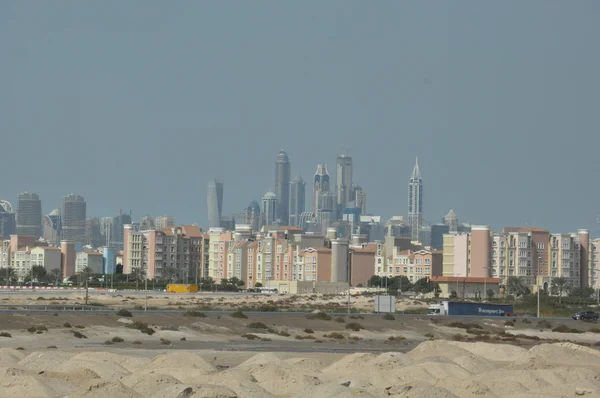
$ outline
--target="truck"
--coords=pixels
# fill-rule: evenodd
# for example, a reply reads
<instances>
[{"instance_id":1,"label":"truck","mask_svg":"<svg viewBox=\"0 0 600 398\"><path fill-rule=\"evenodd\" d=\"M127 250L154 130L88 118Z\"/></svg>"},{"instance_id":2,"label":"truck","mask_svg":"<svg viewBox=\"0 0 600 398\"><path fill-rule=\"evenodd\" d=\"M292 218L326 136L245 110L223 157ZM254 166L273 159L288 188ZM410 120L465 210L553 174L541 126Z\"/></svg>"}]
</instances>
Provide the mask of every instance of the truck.
<instances>
[{"instance_id":1,"label":"truck","mask_svg":"<svg viewBox=\"0 0 600 398\"><path fill-rule=\"evenodd\" d=\"M198 291L198 285L192 284L168 284L167 287L166 291L169 293L197 293Z\"/></svg>"},{"instance_id":2,"label":"truck","mask_svg":"<svg viewBox=\"0 0 600 398\"><path fill-rule=\"evenodd\" d=\"M440 303L429 305L428 315L439 316L457 315L470 316L506 316L509 314L513 313L513 304L494 304L470 302L461 302L443 301Z\"/></svg>"}]
</instances>

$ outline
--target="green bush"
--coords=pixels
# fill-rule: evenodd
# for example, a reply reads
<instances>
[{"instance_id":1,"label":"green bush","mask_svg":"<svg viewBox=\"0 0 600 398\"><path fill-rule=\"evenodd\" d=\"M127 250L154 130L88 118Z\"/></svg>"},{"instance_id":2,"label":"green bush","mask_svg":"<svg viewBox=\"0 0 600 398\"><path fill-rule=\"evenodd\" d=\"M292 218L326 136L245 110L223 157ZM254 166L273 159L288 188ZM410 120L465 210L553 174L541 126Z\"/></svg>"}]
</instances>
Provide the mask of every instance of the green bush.
<instances>
[{"instance_id":1,"label":"green bush","mask_svg":"<svg viewBox=\"0 0 600 398\"><path fill-rule=\"evenodd\" d=\"M307 319L312 320L321 320L328 321L332 320L332 317L325 313L321 312L316 312L318 313L311 314L306 317Z\"/></svg>"},{"instance_id":2,"label":"green bush","mask_svg":"<svg viewBox=\"0 0 600 398\"><path fill-rule=\"evenodd\" d=\"M147 325L148 324L139 321L135 321L134 323L127 326L127 327L132 329L136 329L143 333L150 335L153 335L155 332L155 330Z\"/></svg>"},{"instance_id":3,"label":"green bush","mask_svg":"<svg viewBox=\"0 0 600 398\"><path fill-rule=\"evenodd\" d=\"M248 319L248 316L241 311L240 310L236 310L238 311L233 312L230 316L234 318L243 319Z\"/></svg>"},{"instance_id":4,"label":"green bush","mask_svg":"<svg viewBox=\"0 0 600 398\"><path fill-rule=\"evenodd\" d=\"M197 311L186 311L183 316L186 317L192 317L201 318L205 318L206 316L203 312Z\"/></svg>"},{"instance_id":5,"label":"green bush","mask_svg":"<svg viewBox=\"0 0 600 398\"><path fill-rule=\"evenodd\" d=\"M386 313L383 317L384 320L395 320L395 317L390 313Z\"/></svg>"},{"instance_id":6,"label":"green bush","mask_svg":"<svg viewBox=\"0 0 600 398\"><path fill-rule=\"evenodd\" d=\"M113 337L111 341L114 343L119 343L124 342L124 339L120 337L116 336L117 337Z\"/></svg>"},{"instance_id":7,"label":"green bush","mask_svg":"<svg viewBox=\"0 0 600 398\"><path fill-rule=\"evenodd\" d=\"M0 332L0 337L12 338L11 337L13 336L10 333L6 332Z\"/></svg>"},{"instance_id":8,"label":"green bush","mask_svg":"<svg viewBox=\"0 0 600 398\"><path fill-rule=\"evenodd\" d=\"M342 317L338 317L334 319L336 320L335 321L339 323L344 323L347 321Z\"/></svg>"},{"instance_id":9,"label":"green bush","mask_svg":"<svg viewBox=\"0 0 600 398\"><path fill-rule=\"evenodd\" d=\"M268 329L268 328L264 323L260 322L252 322L246 325L247 328L258 329Z\"/></svg>"},{"instance_id":10,"label":"green bush","mask_svg":"<svg viewBox=\"0 0 600 398\"><path fill-rule=\"evenodd\" d=\"M118 317L119 316L126 317L131 317L133 316L131 312L125 309L122 309L117 312Z\"/></svg>"},{"instance_id":11,"label":"green bush","mask_svg":"<svg viewBox=\"0 0 600 398\"><path fill-rule=\"evenodd\" d=\"M86 336L81 333L77 331L72 331L72 332L74 336L74 337L82 339L83 337L83 339L87 339L87 336Z\"/></svg>"},{"instance_id":12,"label":"green bush","mask_svg":"<svg viewBox=\"0 0 600 398\"><path fill-rule=\"evenodd\" d=\"M305 330L304 328L304 333L311 334L315 333L314 332L312 329L308 328L306 328Z\"/></svg>"}]
</instances>

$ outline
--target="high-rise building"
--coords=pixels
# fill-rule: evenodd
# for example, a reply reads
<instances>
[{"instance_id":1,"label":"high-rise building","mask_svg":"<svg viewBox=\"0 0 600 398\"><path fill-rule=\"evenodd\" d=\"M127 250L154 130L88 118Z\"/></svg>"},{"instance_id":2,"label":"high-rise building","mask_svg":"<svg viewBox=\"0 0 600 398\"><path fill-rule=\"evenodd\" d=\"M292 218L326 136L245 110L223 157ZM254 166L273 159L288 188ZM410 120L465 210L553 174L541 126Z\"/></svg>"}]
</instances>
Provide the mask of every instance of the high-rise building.
<instances>
[{"instance_id":1,"label":"high-rise building","mask_svg":"<svg viewBox=\"0 0 600 398\"><path fill-rule=\"evenodd\" d=\"M109 247L112 240L112 226L113 218L111 217L103 217L101 220L101 233L104 237L105 245Z\"/></svg>"},{"instance_id":2,"label":"high-rise building","mask_svg":"<svg viewBox=\"0 0 600 398\"><path fill-rule=\"evenodd\" d=\"M124 235L124 225L132 225L132 219L131 214L124 214L122 210L120 210L119 213L112 218L111 231L111 239L109 242L109 246L120 250L123 249Z\"/></svg>"},{"instance_id":3,"label":"high-rise building","mask_svg":"<svg viewBox=\"0 0 600 398\"><path fill-rule=\"evenodd\" d=\"M12 211L12 207L9 202L0 200L0 237L8 238L16 232L16 219L15 215Z\"/></svg>"},{"instance_id":4,"label":"high-rise building","mask_svg":"<svg viewBox=\"0 0 600 398\"><path fill-rule=\"evenodd\" d=\"M219 228L222 214L223 192L224 185L222 181L216 179L212 179L208 184L207 195L208 219L209 228Z\"/></svg>"},{"instance_id":5,"label":"high-rise building","mask_svg":"<svg viewBox=\"0 0 600 398\"><path fill-rule=\"evenodd\" d=\"M278 208L278 199L276 195L272 192L267 192L263 197L262 201L263 205L262 211L264 218L264 225L272 225L276 224L278 220L278 216L277 212Z\"/></svg>"},{"instance_id":6,"label":"high-rise building","mask_svg":"<svg viewBox=\"0 0 600 398\"><path fill-rule=\"evenodd\" d=\"M420 230L423 223L423 184L421 174L418 163L418 158L417 158L412 174L409 181L408 192L408 220L411 231L411 236L412 240L417 241L419 240Z\"/></svg>"},{"instance_id":7,"label":"high-rise building","mask_svg":"<svg viewBox=\"0 0 600 398\"><path fill-rule=\"evenodd\" d=\"M140 222L140 230L144 231L145 230L154 230L155 228L155 223L154 218L153 218L149 216L143 216Z\"/></svg>"},{"instance_id":8,"label":"high-rise building","mask_svg":"<svg viewBox=\"0 0 600 398\"><path fill-rule=\"evenodd\" d=\"M443 224L449 227L449 233L453 233L458 232L458 226L459 228L457 216L453 209L450 209L449 213L445 216L443 218Z\"/></svg>"},{"instance_id":9,"label":"high-rise building","mask_svg":"<svg viewBox=\"0 0 600 398\"><path fill-rule=\"evenodd\" d=\"M63 198L61 214L62 228L62 241L82 243L85 241L86 229L86 203L84 197L76 194L69 194Z\"/></svg>"},{"instance_id":10,"label":"high-rise building","mask_svg":"<svg viewBox=\"0 0 600 398\"><path fill-rule=\"evenodd\" d=\"M290 220L289 224L293 226L300 226L300 218L301 214L305 211L306 189L306 185L299 173L291 183L290 188Z\"/></svg>"},{"instance_id":11,"label":"high-rise building","mask_svg":"<svg viewBox=\"0 0 600 398\"><path fill-rule=\"evenodd\" d=\"M246 209L244 213L244 223L251 226L253 231L258 231L262 225L261 220L261 213L260 206L257 201L252 201Z\"/></svg>"},{"instance_id":12,"label":"high-rise building","mask_svg":"<svg viewBox=\"0 0 600 398\"><path fill-rule=\"evenodd\" d=\"M342 154L336 158L336 184L337 206L337 212L340 216L347 206L349 202L354 201L352 181L352 157Z\"/></svg>"},{"instance_id":13,"label":"high-rise building","mask_svg":"<svg viewBox=\"0 0 600 398\"><path fill-rule=\"evenodd\" d=\"M276 161L275 183L274 188L274 193L278 199L278 205L277 214L282 225L289 225L290 205L290 185L291 165L287 154L282 149L278 155Z\"/></svg>"},{"instance_id":14,"label":"high-rise building","mask_svg":"<svg viewBox=\"0 0 600 398\"><path fill-rule=\"evenodd\" d=\"M17 235L40 237L42 236L42 216L41 201L38 195L34 193L25 192L18 195L16 219L17 227Z\"/></svg>"},{"instance_id":15,"label":"high-rise building","mask_svg":"<svg viewBox=\"0 0 600 398\"><path fill-rule=\"evenodd\" d=\"M330 192L330 178L327 170L327 166L323 164L319 164L317 167L317 170L314 176L313 189L313 213L317 215L322 207L322 195L326 192Z\"/></svg>"},{"instance_id":16,"label":"high-rise building","mask_svg":"<svg viewBox=\"0 0 600 398\"><path fill-rule=\"evenodd\" d=\"M154 228L157 230L161 230L168 227L172 227L176 226L176 221L175 217L169 216L159 216L155 218L154 223Z\"/></svg>"}]
</instances>

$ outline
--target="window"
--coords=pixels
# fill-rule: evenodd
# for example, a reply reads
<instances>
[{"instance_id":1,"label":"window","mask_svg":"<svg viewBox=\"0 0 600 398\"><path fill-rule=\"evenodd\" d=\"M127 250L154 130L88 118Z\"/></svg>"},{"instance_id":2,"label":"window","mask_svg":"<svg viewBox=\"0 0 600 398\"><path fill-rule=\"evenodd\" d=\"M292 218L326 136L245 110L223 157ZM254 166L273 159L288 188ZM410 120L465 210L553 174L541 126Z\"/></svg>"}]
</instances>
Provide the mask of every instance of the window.
<instances>
[{"instance_id":1,"label":"window","mask_svg":"<svg viewBox=\"0 0 600 398\"><path fill-rule=\"evenodd\" d=\"M545 245L543 242L538 242L537 245L537 249L544 249Z\"/></svg>"},{"instance_id":2,"label":"window","mask_svg":"<svg viewBox=\"0 0 600 398\"><path fill-rule=\"evenodd\" d=\"M395 270L396 273L400 273L400 267L396 267Z\"/></svg>"},{"instance_id":3,"label":"window","mask_svg":"<svg viewBox=\"0 0 600 398\"><path fill-rule=\"evenodd\" d=\"M406 274L408 271L408 267L403 267L403 272Z\"/></svg>"}]
</instances>

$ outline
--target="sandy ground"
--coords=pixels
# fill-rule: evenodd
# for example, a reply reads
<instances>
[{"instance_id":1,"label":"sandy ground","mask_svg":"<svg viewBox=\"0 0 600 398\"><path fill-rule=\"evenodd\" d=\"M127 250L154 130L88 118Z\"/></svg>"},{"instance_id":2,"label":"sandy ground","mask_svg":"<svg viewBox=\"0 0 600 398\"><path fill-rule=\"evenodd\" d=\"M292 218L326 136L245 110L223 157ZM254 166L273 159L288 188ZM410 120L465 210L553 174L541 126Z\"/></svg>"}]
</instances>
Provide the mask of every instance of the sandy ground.
<instances>
[{"instance_id":1,"label":"sandy ground","mask_svg":"<svg viewBox=\"0 0 600 398\"><path fill-rule=\"evenodd\" d=\"M0 323L0 397L174 397L357 397L600 397L600 325L567 320L544 322L502 318L443 318L395 315L394 319L356 314L338 316L293 315L266 312L246 319L214 314L190 318L179 314L136 314L131 318L108 314L79 315L66 313L41 315L3 314ZM2 303L30 303L58 301L77 302L81 295L42 295L34 294L1 295ZM95 296L91 300L118 307L140 302L144 297ZM283 297L223 297L221 302L257 300L266 305ZM174 297L191 303L185 309L199 308L198 301L215 297ZM316 298L293 299L292 307L304 301L322 303L331 300ZM168 307L173 298L161 296L152 299ZM562 334L551 329L564 328Z\"/></svg>"}]
</instances>

